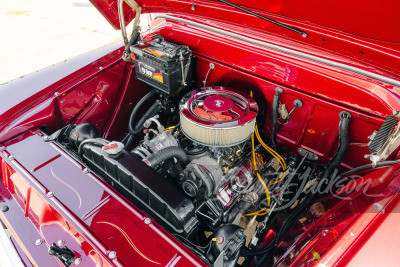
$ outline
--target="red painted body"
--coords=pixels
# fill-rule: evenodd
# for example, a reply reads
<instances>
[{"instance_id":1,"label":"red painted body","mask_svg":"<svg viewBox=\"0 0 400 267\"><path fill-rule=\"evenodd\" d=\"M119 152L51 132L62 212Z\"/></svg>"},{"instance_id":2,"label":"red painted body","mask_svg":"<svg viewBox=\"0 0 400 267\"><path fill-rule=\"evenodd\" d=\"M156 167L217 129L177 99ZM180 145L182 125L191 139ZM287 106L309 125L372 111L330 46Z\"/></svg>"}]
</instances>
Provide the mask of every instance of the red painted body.
<instances>
[{"instance_id":1,"label":"red painted body","mask_svg":"<svg viewBox=\"0 0 400 267\"><path fill-rule=\"evenodd\" d=\"M165 266L179 257L178 261L181 266L196 265L203 265L197 259L187 248L180 244L161 228L153 223L145 224L146 214L128 204L110 188L101 182L99 178L92 174L87 175L82 171L85 167L68 155L53 142L43 143L43 134L39 131L33 131L25 134L16 140L11 140L5 144L6 150L2 151L4 155L14 155L16 159L10 162L6 159L2 161L2 182L3 202L10 207L10 212L4 214L3 221L11 227L17 236L23 236L26 240L19 240L18 245L26 252L30 252L33 247L38 253L27 253L30 257L30 261L40 266L55 266L54 258L47 255L47 249L45 245L35 248L34 243L27 241L42 238L48 244L56 243L60 239L65 241L68 246L82 261L83 266L90 266L129 265L133 262L139 266L159 265ZM30 230L22 229L15 225L15 219L21 221L31 221ZM111 251L116 251L118 257L112 261L105 256ZM46 194L50 191L54 192L54 197L49 198Z\"/></svg>"},{"instance_id":2,"label":"red painted body","mask_svg":"<svg viewBox=\"0 0 400 267\"><path fill-rule=\"evenodd\" d=\"M121 61L122 43L117 43L12 82L0 87L0 138L2 165L0 192L0 204L9 206L9 211L0 213L0 217L11 231L18 250L27 257L27 264L38 266L54 266L60 262L47 255L47 245L63 238L75 254L83 258L82 266L102 265L170 266L205 265L200 259L154 222L144 224L145 215L92 173L84 174L82 165L54 143L45 143L38 128L45 125L51 133L67 124L89 122L95 125L103 137L112 140L120 140L126 133L129 114L135 103L152 88L136 80L133 64ZM277 142L293 151L301 147L316 153L322 162L329 161L337 146L338 114L345 109L354 116L349 131L350 143L367 143L369 135L381 125L385 117L400 109L400 88L356 74L240 41L192 26L170 21L158 27L153 33L163 35L166 40L190 46L197 59L197 81L200 88L211 61L217 66L209 75L207 85L224 86L252 93L265 117L263 133L268 137L270 126L270 104L277 86L283 87L285 93L281 99L290 111L294 99L300 98L305 104L279 132ZM352 10L358 10L367 18L368 8L359 8L355 2L344 12L339 12L340 2L333 6L316 8L313 0L301 13L297 4L269 1L263 10L271 17L313 33L308 39L234 11L220 3L195 0L196 10L189 16L191 1L143 1L143 12L176 12L177 16L185 17L276 44L397 78L400 74L398 34L385 24L399 19L394 14L378 12L379 4L371 1L368 7L377 11L377 20L369 20L371 32L360 17L352 17ZM399 246L395 224L400 203L398 169L394 167L369 173L372 192L384 194L380 199L360 199L361 204L346 217L339 210L360 200L356 196L347 202L340 202L322 218L309 227L308 232L316 231L307 248L298 252L298 257L291 261L293 265L305 264L305 256L320 242L325 242L324 255L319 262L329 266L347 264L359 265L367 262L363 256L370 254L378 247L385 256L379 259L380 264L399 262L398 253L385 254L389 249L384 237L391 238L395 247ZM369 153L365 147L351 145L341 168L346 169L369 163L362 155ZM114 1L92 1L116 28L118 24ZM317 230L322 225L339 233L328 240L322 240ZM385 212L375 212L372 200L381 202ZM110 251L117 251L117 259L111 260L107 256ZM37 247L34 241L42 237L46 244ZM392 1L388 10L395 10L399 3ZM134 17L132 11L125 16L128 21ZM323 16L319 13L323 8L330 16ZM305 239L300 239L293 246L293 250ZM54 192L54 197L46 197L49 191ZM327 223L326 218L334 218L334 222ZM390 157L396 159L398 150Z\"/></svg>"},{"instance_id":3,"label":"red painted body","mask_svg":"<svg viewBox=\"0 0 400 267\"><path fill-rule=\"evenodd\" d=\"M396 12L400 7L400 3L395 0L387 1L383 3L371 0L364 1L360 0L348 2L344 0L324 2L315 0L305 1L276 0L267 2L262 0L247 1L241 0L234 0L230 1L273 19L303 30L310 35L304 39L300 34L287 30L268 22L252 16L217 1L195 0L195 10L192 10L192 0L156 0L144 1L138 0L137 2L142 8L142 12L169 13L179 16L185 16L193 20L205 18L208 24L225 29L233 25L237 28L230 31L247 35L267 41L278 42L286 46L294 45L300 50L306 49L319 50L335 54L343 61L353 64L361 65L373 72L382 72L399 77L400 73L398 61L400 57L400 39L397 27L400 23L400 19ZM115 28L119 30L119 23L117 9L117 0L90 0ZM125 19L127 23L133 19L133 15L125 10ZM267 36L259 35L266 32ZM218 26L220 22L224 26Z\"/></svg>"}]
</instances>

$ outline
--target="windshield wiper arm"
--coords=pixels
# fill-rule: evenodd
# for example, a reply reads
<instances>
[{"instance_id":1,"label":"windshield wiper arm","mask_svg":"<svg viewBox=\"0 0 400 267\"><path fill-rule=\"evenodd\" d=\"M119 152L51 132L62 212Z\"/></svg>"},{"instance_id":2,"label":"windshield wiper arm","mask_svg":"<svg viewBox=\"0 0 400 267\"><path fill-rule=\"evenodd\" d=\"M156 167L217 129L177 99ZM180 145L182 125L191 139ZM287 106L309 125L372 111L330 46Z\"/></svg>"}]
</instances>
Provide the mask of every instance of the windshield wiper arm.
<instances>
[{"instance_id":1,"label":"windshield wiper arm","mask_svg":"<svg viewBox=\"0 0 400 267\"><path fill-rule=\"evenodd\" d=\"M231 6L242 11L257 17L287 29L298 33L302 35L302 37L308 37L308 34L305 32L301 30L294 27L289 26L285 24L269 18L254 12L235 4L225 0L218 0L223 3Z\"/></svg>"}]
</instances>

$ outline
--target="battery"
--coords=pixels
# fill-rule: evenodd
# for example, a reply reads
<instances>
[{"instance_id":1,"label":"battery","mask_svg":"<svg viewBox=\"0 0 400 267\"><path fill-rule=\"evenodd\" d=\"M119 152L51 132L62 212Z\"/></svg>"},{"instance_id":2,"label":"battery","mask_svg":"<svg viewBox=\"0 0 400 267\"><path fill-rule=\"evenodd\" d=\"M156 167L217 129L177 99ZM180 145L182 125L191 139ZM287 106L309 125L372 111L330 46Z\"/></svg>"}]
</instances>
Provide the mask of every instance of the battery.
<instances>
[{"instance_id":1,"label":"battery","mask_svg":"<svg viewBox=\"0 0 400 267\"><path fill-rule=\"evenodd\" d=\"M137 44L130 47L131 52L134 54L134 60L136 75L137 79L169 95L173 94L187 83L193 80L193 70L192 65L194 58L191 51L187 46L175 44L161 39L154 40L144 47Z\"/></svg>"}]
</instances>

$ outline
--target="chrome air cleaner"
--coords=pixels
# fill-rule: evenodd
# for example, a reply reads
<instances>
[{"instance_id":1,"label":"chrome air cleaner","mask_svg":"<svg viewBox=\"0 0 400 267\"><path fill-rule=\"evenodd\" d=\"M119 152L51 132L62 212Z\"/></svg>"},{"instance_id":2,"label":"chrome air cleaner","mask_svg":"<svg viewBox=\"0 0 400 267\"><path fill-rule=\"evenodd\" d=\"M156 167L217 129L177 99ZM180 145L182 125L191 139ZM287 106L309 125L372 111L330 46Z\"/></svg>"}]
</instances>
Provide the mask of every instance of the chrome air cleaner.
<instances>
[{"instance_id":1,"label":"chrome air cleaner","mask_svg":"<svg viewBox=\"0 0 400 267\"><path fill-rule=\"evenodd\" d=\"M250 137L254 130L255 122L258 109L257 103L251 97L244 93L234 89L219 87L208 87L201 89L192 91L183 98L180 103L180 118L182 131L188 138L194 141L207 146L225 147L230 146L244 142Z\"/></svg>"}]
</instances>

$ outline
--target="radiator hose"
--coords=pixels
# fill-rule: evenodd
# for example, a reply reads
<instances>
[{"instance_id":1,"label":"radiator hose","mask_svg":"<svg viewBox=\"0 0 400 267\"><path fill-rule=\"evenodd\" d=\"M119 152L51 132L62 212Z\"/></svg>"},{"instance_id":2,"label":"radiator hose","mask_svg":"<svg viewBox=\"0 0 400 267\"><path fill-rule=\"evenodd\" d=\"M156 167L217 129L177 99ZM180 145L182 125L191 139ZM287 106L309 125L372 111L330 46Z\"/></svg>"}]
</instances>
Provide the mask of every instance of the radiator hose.
<instances>
[{"instance_id":1,"label":"radiator hose","mask_svg":"<svg viewBox=\"0 0 400 267\"><path fill-rule=\"evenodd\" d=\"M169 159L174 158L180 163L183 168L190 162L189 158L182 148L176 147L168 147L161 150L160 150L144 159L143 161L150 166L154 168L160 164L161 163Z\"/></svg>"}]
</instances>

